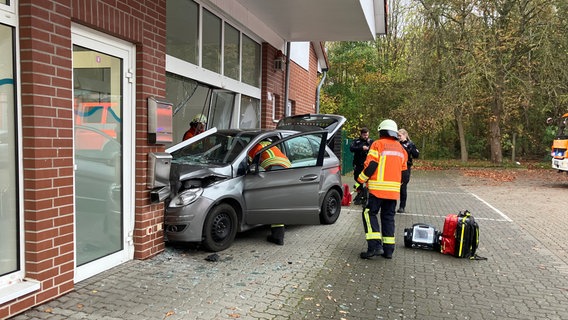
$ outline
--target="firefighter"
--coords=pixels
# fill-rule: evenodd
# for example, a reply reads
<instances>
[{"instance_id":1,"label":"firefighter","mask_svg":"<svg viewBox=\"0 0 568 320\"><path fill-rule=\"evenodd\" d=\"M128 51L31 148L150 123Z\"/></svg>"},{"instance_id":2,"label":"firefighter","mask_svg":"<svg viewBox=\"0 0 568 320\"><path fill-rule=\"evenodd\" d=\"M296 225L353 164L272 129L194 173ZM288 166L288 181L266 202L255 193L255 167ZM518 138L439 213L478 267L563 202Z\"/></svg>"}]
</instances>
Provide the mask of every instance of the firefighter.
<instances>
[{"instance_id":1,"label":"firefighter","mask_svg":"<svg viewBox=\"0 0 568 320\"><path fill-rule=\"evenodd\" d=\"M361 185L366 183L369 191L369 198L366 206L363 211L363 223L368 247L366 252L361 252L360 257L365 260L379 255L391 260L395 245L395 223L394 219L397 202L400 196L401 178L401 172L407 169L407 153L398 141L398 131L397 124L392 120L388 119L381 122L378 127L379 139L373 142L366 159L364 169L358 177L358 181ZM380 227L377 216L380 212Z\"/></svg>"},{"instance_id":2,"label":"firefighter","mask_svg":"<svg viewBox=\"0 0 568 320\"><path fill-rule=\"evenodd\" d=\"M292 167L288 157L277 147L275 146L264 151L260 156L260 160L259 162L261 167L266 170L274 170ZM284 224L271 224L271 235L267 236L267 241L280 245L284 244L285 227ZM267 139L256 144L248 153L248 157L249 163L252 162L254 156L263 148L273 143Z\"/></svg>"},{"instance_id":3,"label":"firefighter","mask_svg":"<svg viewBox=\"0 0 568 320\"><path fill-rule=\"evenodd\" d=\"M198 134L203 132L205 129L207 121L207 118L202 114L197 114L192 120L190 123L190 128L184 133L183 140L184 141Z\"/></svg>"}]
</instances>

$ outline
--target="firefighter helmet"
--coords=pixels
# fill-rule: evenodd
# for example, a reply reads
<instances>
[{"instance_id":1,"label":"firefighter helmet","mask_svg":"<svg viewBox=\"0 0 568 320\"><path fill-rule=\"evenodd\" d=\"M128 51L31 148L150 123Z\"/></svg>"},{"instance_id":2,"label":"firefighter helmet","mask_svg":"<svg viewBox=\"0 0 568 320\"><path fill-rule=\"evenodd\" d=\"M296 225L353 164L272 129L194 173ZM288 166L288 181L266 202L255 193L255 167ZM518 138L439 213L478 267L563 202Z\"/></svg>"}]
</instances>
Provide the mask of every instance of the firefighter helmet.
<instances>
[{"instance_id":1,"label":"firefighter helmet","mask_svg":"<svg viewBox=\"0 0 568 320\"><path fill-rule=\"evenodd\" d=\"M193 119L192 122L199 123L207 123L207 119L205 115L201 114L197 114Z\"/></svg>"},{"instance_id":2,"label":"firefighter helmet","mask_svg":"<svg viewBox=\"0 0 568 320\"><path fill-rule=\"evenodd\" d=\"M386 119L379 124L378 129L379 133L383 132L384 133L389 136L397 138L398 136L398 127L396 123L392 120L388 119Z\"/></svg>"}]
</instances>

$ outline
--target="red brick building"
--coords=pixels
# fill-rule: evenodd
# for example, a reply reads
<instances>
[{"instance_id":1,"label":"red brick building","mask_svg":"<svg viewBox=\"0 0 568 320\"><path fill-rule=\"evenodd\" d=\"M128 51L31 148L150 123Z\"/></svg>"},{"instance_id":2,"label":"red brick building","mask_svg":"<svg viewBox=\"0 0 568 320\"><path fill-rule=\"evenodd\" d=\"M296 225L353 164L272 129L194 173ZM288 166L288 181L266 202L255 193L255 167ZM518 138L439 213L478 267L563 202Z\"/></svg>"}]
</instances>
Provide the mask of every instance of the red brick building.
<instances>
[{"instance_id":1,"label":"red brick building","mask_svg":"<svg viewBox=\"0 0 568 320\"><path fill-rule=\"evenodd\" d=\"M270 2L263 0L168 0L148 1L60 0L56 1L0 0L0 235L0 318L6 318L73 290L75 283L132 259L146 259L163 251L163 204L152 204L147 186L149 152L164 151L167 146L179 142L190 120L198 113L209 117L208 126L222 128L270 128L285 115L317 112L319 75L329 68L321 41L370 40L384 31L385 1L364 0L355 5L339 0L319 0L306 3L301 0ZM155 138L155 110L149 107L151 100L171 105L171 142Z\"/></svg>"}]
</instances>

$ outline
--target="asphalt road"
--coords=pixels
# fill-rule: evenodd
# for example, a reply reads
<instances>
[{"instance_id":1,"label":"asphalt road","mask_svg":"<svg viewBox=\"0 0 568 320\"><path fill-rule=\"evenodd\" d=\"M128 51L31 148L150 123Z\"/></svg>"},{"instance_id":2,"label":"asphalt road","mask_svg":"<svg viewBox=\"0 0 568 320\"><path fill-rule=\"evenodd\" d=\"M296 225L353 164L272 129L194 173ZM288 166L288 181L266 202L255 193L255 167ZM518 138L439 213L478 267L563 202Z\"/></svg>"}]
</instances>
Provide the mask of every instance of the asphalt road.
<instances>
[{"instance_id":1,"label":"asphalt road","mask_svg":"<svg viewBox=\"0 0 568 320\"><path fill-rule=\"evenodd\" d=\"M187 246L168 246L164 253L145 261L132 261L77 284L73 292L13 318L19 320L42 319L568 319L568 194L568 175L560 176L553 172L507 171L507 181L499 180L500 171L487 175L464 175L461 170L438 171L414 170L411 180L406 214L396 214L397 246L392 261L377 257L370 260L361 260L358 253L366 249L359 206L344 207L338 222L329 226L288 226L284 246L277 246L265 241L269 229L263 228L240 234L232 247L219 253L216 261L205 260L211 253ZM478 261L456 258L431 251L404 248L402 230L419 222L431 224L441 230L445 215L469 209L480 226L480 247L477 253L488 260ZM344 182L352 184L351 178L346 177Z\"/></svg>"}]
</instances>

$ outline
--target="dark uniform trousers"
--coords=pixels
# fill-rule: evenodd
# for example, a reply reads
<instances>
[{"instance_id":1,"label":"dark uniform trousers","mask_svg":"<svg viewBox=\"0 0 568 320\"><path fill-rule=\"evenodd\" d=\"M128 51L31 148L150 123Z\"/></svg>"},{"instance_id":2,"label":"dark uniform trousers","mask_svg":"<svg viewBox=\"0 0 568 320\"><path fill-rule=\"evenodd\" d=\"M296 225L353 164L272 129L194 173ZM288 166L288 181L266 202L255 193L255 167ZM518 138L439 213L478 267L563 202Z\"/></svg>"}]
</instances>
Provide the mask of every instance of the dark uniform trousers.
<instances>
[{"instance_id":1,"label":"dark uniform trousers","mask_svg":"<svg viewBox=\"0 0 568 320\"><path fill-rule=\"evenodd\" d=\"M401 186L400 193L400 203L399 207L404 209L406 207L407 195L407 186L410 180L411 172L411 167L408 167L408 169L403 171L402 172Z\"/></svg>"},{"instance_id":2,"label":"dark uniform trousers","mask_svg":"<svg viewBox=\"0 0 568 320\"><path fill-rule=\"evenodd\" d=\"M395 222L394 220L397 201L389 199L380 199L369 193L369 197L366 208L363 211L363 222L368 246L368 250L374 250L380 248L382 246L385 255L390 256L393 254L395 246ZM380 218L381 224L379 227L378 217L377 217L380 211ZM382 227L382 234L381 231L381 225Z\"/></svg>"}]
</instances>

